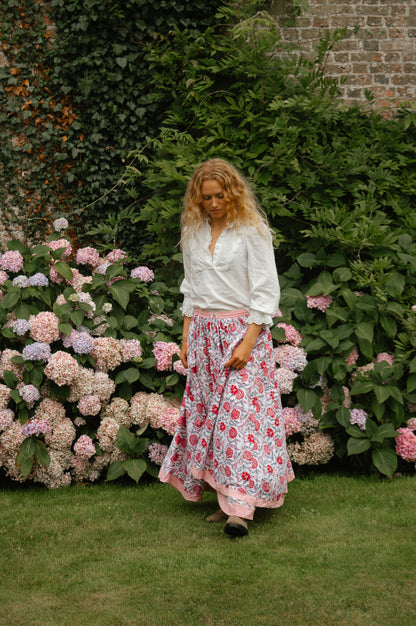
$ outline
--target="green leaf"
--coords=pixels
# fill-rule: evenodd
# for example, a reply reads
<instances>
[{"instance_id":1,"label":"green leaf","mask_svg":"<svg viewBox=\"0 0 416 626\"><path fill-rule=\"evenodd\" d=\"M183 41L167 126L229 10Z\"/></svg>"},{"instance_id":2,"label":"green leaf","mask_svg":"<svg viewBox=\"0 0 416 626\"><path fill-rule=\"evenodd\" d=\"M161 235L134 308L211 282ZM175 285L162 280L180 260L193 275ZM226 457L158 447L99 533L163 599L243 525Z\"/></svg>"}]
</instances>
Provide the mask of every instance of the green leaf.
<instances>
[{"instance_id":1,"label":"green leaf","mask_svg":"<svg viewBox=\"0 0 416 626\"><path fill-rule=\"evenodd\" d=\"M333 275L334 281L338 283L341 282L345 282L349 281L352 277L352 273L349 269L345 267L341 267L334 270Z\"/></svg>"},{"instance_id":2,"label":"green leaf","mask_svg":"<svg viewBox=\"0 0 416 626\"><path fill-rule=\"evenodd\" d=\"M128 331L135 327L137 327L138 323L138 319L130 315L126 315L124 319L123 325L126 330Z\"/></svg>"},{"instance_id":3,"label":"green leaf","mask_svg":"<svg viewBox=\"0 0 416 626\"><path fill-rule=\"evenodd\" d=\"M133 458L135 459L129 459L123 462L123 467L131 478L137 483L138 483L141 477L147 468L147 463L142 459Z\"/></svg>"},{"instance_id":4,"label":"green leaf","mask_svg":"<svg viewBox=\"0 0 416 626\"><path fill-rule=\"evenodd\" d=\"M140 373L138 369L133 367L125 370L120 371L116 376L115 381L116 384L119 384L123 382L128 382L132 384L140 378Z\"/></svg>"},{"instance_id":5,"label":"green leaf","mask_svg":"<svg viewBox=\"0 0 416 626\"><path fill-rule=\"evenodd\" d=\"M297 392L297 397L301 405L302 409L306 412L312 409L318 401L320 404L320 399L317 393L310 389L300 388Z\"/></svg>"},{"instance_id":6,"label":"green leaf","mask_svg":"<svg viewBox=\"0 0 416 626\"><path fill-rule=\"evenodd\" d=\"M80 310L74 310L72 311L71 311L69 316L71 320L74 324L76 326L80 326L83 324L84 320L84 312Z\"/></svg>"},{"instance_id":7,"label":"green leaf","mask_svg":"<svg viewBox=\"0 0 416 626\"><path fill-rule=\"evenodd\" d=\"M106 475L106 482L109 481L115 480L124 475L126 472L123 466L124 462L122 461L115 461L109 465Z\"/></svg>"},{"instance_id":8,"label":"green leaf","mask_svg":"<svg viewBox=\"0 0 416 626\"><path fill-rule=\"evenodd\" d=\"M44 374L43 373L43 367L40 366L34 367L30 373L30 383L37 387L40 387L43 381Z\"/></svg>"},{"instance_id":9,"label":"green leaf","mask_svg":"<svg viewBox=\"0 0 416 626\"><path fill-rule=\"evenodd\" d=\"M416 388L416 373L412 373L414 374L410 374L407 379L406 386L407 393L409 393L413 392Z\"/></svg>"},{"instance_id":10,"label":"green leaf","mask_svg":"<svg viewBox=\"0 0 416 626\"><path fill-rule=\"evenodd\" d=\"M394 319L384 313L383 312L380 316L380 323L389 338L393 338L396 336L397 332L397 324Z\"/></svg>"},{"instance_id":11,"label":"green leaf","mask_svg":"<svg viewBox=\"0 0 416 626\"><path fill-rule=\"evenodd\" d=\"M360 454L366 451L371 448L371 441L367 438L359 439L351 437L353 438L348 439L347 444L347 452L348 456Z\"/></svg>"},{"instance_id":12,"label":"green leaf","mask_svg":"<svg viewBox=\"0 0 416 626\"><path fill-rule=\"evenodd\" d=\"M353 395L357 395L366 394L373 389L374 383L370 380L366 381L360 381L355 383L351 389L350 394Z\"/></svg>"},{"instance_id":13,"label":"green leaf","mask_svg":"<svg viewBox=\"0 0 416 626\"><path fill-rule=\"evenodd\" d=\"M338 423L345 428L351 426L350 417L350 411L344 407L341 407L336 413L336 418Z\"/></svg>"},{"instance_id":14,"label":"green leaf","mask_svg":"<svg viewBox=\"0 0 416 626\"><path fill-rule=\"evenodd\" d=\"M20 291L15 290L11 290L5 294L2 299L1 303L1 307L6 310L14 309L21 296Z\"/></svg>"},{"instance_id":15,"label":"green leaf","mask_svg":"<svg viewBox=\"0 0 416 626\"><path fill-rule=\"evenodd\" d=\"M15 389L19 381L19 380L15 373L12 372L8 370L4 370L3 375L3 379L7 386L11 388L11 389Z\"/></svg>"},{"instance_id":16,"label":"green leaf","mask_svg":"<svg viewBox=\"0 0 416 626\"><path fill-rule=\"evenodd\" d=\"M36 445L35 452L35 458L38 463L44 467L48 467L50 463L50 457L46 446L44 442L38 439L34 441Z\"/></svg>"},{"instance_id":17,"label":"green leaf","mask_svg":"<svg viewBox=\"0 0 416 626\"><path fill-rule=\"evenodd\" d=\"M172 386L179 382L179 375L176 373L174 373L166 377L165 381L167 386Z\"/></svg>"},{"instance_id":18,"label":"green leaf","mask_svg":"<svg viewBox=\"0 0 416 626\"><path fill-rule=\"evenodd\" d=\"M71 267L66 263L62 261L57 261L54 266L57 272L64 278L69 281L72 281L73 277L73 275Z\"/></svg>"},{"instance_id":19,"label":"green leaf","mask_svg":"<svg viewBox=\"0 0 416 626\"><path fill-rule=\"evenodd\" d=\"M374 327L370 324L365 322L361 322L357 324L355 330L355 334L358 339L362 339L367 341L371 343L374 338Z\"/></svg>"},{"instance_id":20,"label":"green leaf","mask_svg":"<svg viewBox=\"0 0 416 626\"><path fill-rule=\"evenodd\" d=\"M109 290L112 296L120 305L124 311L127 307L130 299L130 295L136 288L135 284L127 280L119 280L112 284L109 288Z\"/></svg>"},{"instance_id":21,"label":"green leaf","mask_svg":"<svg viewBox=\"0 0 416 626\"><path fill-rule=\"evenodd\" d=\"M390 478L392 478L395 471L397 467L397 456L394 450L390 448L384 447L380 447L372 450L372 460L376 468L383 474Z\"/></svg>"},{"instance_id":22,"label":"green leaf","mask_svg":"<svg viewBox=\"0 0 416 626\"><path fill-rule=\"evenodd\" d=\"M380 404L384 403L390 395L389 387L388 386L378 385L374 385L373 390L376 396L377 400Z\"/></svg>"},{"instance_id":23,"label":"green leaf","mask_svg":"<svg viewBox=\"0 0 416 626\"><path fill-rule=\"evenodd\" d=\"M303 253L296 259L300 266L303 267L312 267L317 264L317 262L316 255L312 253L306 252L304 253Z\"/></svg>"},{"instance_id":24,"label":"green leaf","mask_svg":"<svg viewBox=\"0 0 416 626\"><path fill-rule=\"evenodd\" d=\"M72 333L73 329L73 328L70 324L61 322L61 323L58 324L58 327L61 332L67 336L68 336Z\"/></svg>"},{"instance_id":25,"label":"green leaf","mask_svg":"<svg viewBox=\"0 0 416 626\"><path fill-rule=\"evenodd\" d=\"M385 423L378 426L378 434L384 438L393 438L397 437L399 433L397 431L391 423Z\"/></svg>"}]
</instances>

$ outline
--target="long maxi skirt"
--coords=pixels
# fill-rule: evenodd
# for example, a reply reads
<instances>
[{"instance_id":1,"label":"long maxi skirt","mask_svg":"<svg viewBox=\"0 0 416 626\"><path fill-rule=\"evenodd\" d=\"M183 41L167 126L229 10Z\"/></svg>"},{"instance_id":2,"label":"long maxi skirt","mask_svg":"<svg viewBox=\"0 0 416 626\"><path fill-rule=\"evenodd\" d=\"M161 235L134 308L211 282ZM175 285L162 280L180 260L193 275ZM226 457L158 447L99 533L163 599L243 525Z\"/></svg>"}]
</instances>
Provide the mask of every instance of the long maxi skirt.
<instances>
[{"instance_id":1,"label":"long maxi skirt","mask_svg":"<svg viewBox=\"0 0 416 626\"><path fill-rule=\"evenodd\" d=\"M172 484L187 500L200 501L205 490L216 490L222 510L227 514L252 519L255 507L275 508L283 504L288 482L295 478L286 448L285 435L280 396L275 376L276 368L270 331L264 328L260 333L247 365L241 371L224 367L236 346L241 342L247 330L247 310L216 313L207 313L197 310L192 318L188 333L188 374L178 426L159 473L160 481Z\"/></svg>"}]
</instances>

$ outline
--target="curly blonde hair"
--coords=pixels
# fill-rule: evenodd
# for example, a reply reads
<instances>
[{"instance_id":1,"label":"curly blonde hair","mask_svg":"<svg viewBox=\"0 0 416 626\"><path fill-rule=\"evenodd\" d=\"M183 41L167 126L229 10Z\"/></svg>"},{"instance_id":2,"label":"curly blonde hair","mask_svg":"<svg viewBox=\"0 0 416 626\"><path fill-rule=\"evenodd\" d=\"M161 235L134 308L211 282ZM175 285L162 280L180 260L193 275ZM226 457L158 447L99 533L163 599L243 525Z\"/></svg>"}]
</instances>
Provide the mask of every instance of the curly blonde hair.
<instances>
[{"instance_id":1,"label":"curly blonde hair","mask_svg":"<svg viewBox=\"0 0 416 626\"><path fill-rule=\"evenodd\" d=\"M244 225L254 225L262 233L271 232L266 215L258 203L246 179L228 162L220 158L213 158L204 162L198 167L189 181L184 199L184 209L181 216L182 238L197 231L202 225L207 215L202 204L201 188L204 181L215 180L222 186L226 202L227 224Z\"/></svg>"}]
</instances>

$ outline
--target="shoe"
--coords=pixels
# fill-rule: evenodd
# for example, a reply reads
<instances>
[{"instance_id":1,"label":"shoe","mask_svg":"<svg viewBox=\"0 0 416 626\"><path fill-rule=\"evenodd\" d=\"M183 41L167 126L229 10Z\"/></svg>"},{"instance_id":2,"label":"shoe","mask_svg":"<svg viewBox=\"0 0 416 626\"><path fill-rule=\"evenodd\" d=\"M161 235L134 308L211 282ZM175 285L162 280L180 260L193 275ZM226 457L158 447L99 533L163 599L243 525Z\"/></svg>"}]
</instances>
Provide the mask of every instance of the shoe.
<instances>
[{"instance_id":1,"label":"shoe","mask_svg":"<svg viewBox=\"0 0 416 626\"><path fill-rule=\"evenodd\" d=\"M229 535L235 537L242 536L246 536L248 533L248 527L247 522L243 519L236 516L231 516L227 518L227 522L224 528L224 532Z\"/></svg>"},{"instance_id":2,"label":"shoe","mask_svg":"<svg viewBox=\"0 0 416 626\"><path fill-rule=\"evenodd\" d=\"M227 515L220 509L215 513L209 516L204 520L211 523L221 521L227 518Z\"/></svg>"}]
</instances>

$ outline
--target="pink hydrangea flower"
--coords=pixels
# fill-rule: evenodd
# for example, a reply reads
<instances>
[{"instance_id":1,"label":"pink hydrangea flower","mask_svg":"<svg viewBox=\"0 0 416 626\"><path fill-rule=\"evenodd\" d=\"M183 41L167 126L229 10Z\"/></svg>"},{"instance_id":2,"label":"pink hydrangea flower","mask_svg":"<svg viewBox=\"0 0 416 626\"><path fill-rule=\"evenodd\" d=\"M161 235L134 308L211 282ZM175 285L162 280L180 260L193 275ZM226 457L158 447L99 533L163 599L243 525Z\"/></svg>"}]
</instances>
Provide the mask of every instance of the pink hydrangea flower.
<instances>
[{"instance_id":1,"label":"pink hydrangea flower","mask_svg":"<svg viewBox=\"0 0 416 626\"><path fill-rule=\"evenodd\" d=\"M30 315L29 321L31 326L30 335L34 340L43 343L52 343L60 339L60 331L58 326L60 322L59 318L55 313L47 311L39 312L36 316Z\"/></svg>"},{"instance_id":2,"label":"pink hydrangea flower","mask_svg":"<svg viewBox=\"0 0 416 626\"><path fill-rule=\"evenodd\" d=\"M3 285L8 279L9 278L7 273L2 270L0 270L0 285Z\"/></svg>"},{"instance_id":3,"label":"pink hydrangea flower","mask_svg":"<svg viewBox=\"0 0 416 626\"><path fill-rule=\"evenodd\" d=\"M151 461L158 465L162 465L164 459L168 451L168 446L158 443L149 444L147 452L149 457Z\"/></svg>"},{"instance_id":4,"label":"pink hydrangea flower","mask_svg":"<svg viewBox=\"0 0 416 626\"><path fill-rule=\"evenodd\" d=\"M178 360L173 363L173 368L176 372L180 374L180 375L187 376L188 370L185 368L180 360Z\"/></svg>"},{"instance_id":5,"label":"pink hydrangea flower","mask_svg":"<svg viewBox=\"0 0 416 626\"><path fill-rule=\"evenodd\" d=\"M407 422L407 428L412 429L410 430L416 431L416 418L410 418Z\"/></svg>"},{"instance_id":6,"label":"pink hydrangea flower","mask_svg":"<svg viewBox=\"0 0 416 626\"><path fill-rule=\"evenodd\" d=\"M391 365L393 365L394 359L394 355L384 352L380 353L379 353L376 358L376 362L379 363L384 361L390 364Z\"/></svg>"},{"instance_id":7,"label":"pink hydrangea flower","mask_svg":"<svg viewBox=\"0 0 416 626\"><path fill-rule=\"evenodd\" d=\"M95 268L100 262L100 256L98 251L92 247L88 246L83 248L78 249L76 256L76 263L83 265L90 265Z\"/></svg>"},{"instance_id":8,"label":"pink hydrangea flower","mask_svg":"<svg viewBox=\"0 0 416 626\"><path fill-rule=\"evenodd\" d=\"M297 375L296 373L292 371L281 367L276 370L276 379L277 383L280 393L285 394L290 394L293 390L293 382Z\"/></svg>"},{"instance_id":9,"label":"pink hydrangea flower","mask_svg":"<svg viewBox=\"0 0 416 626\"><path fill-rule=\"evenodd\" d=\"M154 343L153 348L153 353L157 361L156 368L159 371L166 371L172 369L172 358L174 354L179 354L180 350L179 346L173 342L165 342L159 341Z\"/></svg>"},{"instance_id":10,"label":"pink hydrangea flower","mask_svg":"<svg viewBox=\"0 0 416 626\"><path fill-rule=\"evenodd\" d=\"M127 362L133 359L137 358L141 358L142 354L142 348L139 340L135 339L121 339L120 342L121 349L123 362Z\"/></svg>"},{"instance_id":11,"label":"pink hydrangea flower","mask_svg":"<svg viewBox=\"0 0 416 626\"><path fill-rule=\"evenodd\" d=\"M4 270L16 273L23 269L23 257L21 253L15 249L11 251L6 251L2 256L0 260L0 267Z\"/></svg>"},{"instance_id":12,"label":"pink hydrangea flower","mask_svg":"<svg viewBox=\"0 0 416 626\"><path fill-rule=\"evenodd\" d=\"M55 251L56 250L63 248L65 248L65 250L60 258L62 260L68 260L72 252L72 246L70 242L66 239L59 239L54 241L48 242L47 241L45 245Z\"/></svg>"},{"instance_id":13,"label":"pink hydrangea flower","mask_svg":"<svg viewBox=\"0 0 416 626\"><path fill-rule=\"evenodd\" d=\"M89 415L94 416L100 412L101 408L101 404L100 400L98 396L94 394L89 394L91 395L86 395L82 396L78 402L78 408L80 412L84 417Z\"/></svg>"},{"instance_id":14,"label":"pink hydrangea flower","mask_svg":"<svg viewBox=\"0 0 416 626\"><path fill-rule=\"evenodd\" d=\"M100 337L95 339L95 344L94 349L91 354L95 360L97 369L106 372L114 369L122 363L122 351L120 343L117 339L109 337Z\"/></svg>"},{"instance_id":15,"label":"pink hydrangea flower","mask_svg":"<svg viewBox=\"0 0 416 626\"><path fill-rule=\"evenodd\" d=\"M294 346L298 346L302 340L302 336L292 325L284 323L278 323L276 327L283 328L285 332L286 340Z\"/></svg>"},{"instance_id":16,"label":"pink hydrangea flower","mask_svg":"<svg viewBox=\"0 0 416 626\"><path fill-rule=\"evenodd\" d=\"M345 361L348 367L355 365L355 364L358 359L359 355L357 347L354 347L350 353L345 357Z\"/></svg>"},{"instance_id":17,"label":"pink hydrangea flower","mask_svg":"<svg viewBox=\"0 0 416 626\"><path fill-rule=\"evenodd\" d=\"M360 429L364 431L366 427L366 421L368 417L368 414L362 409L354 409L350 410L350 420L351 424L357 424Z\"/></svg>"},{"instance_id":18,"label":"pink hydrangea flower","mask_svg":"<svg viewBox=\"0 0 416 626\"><path fill-rule=\"evenodd\" d=\"M133 279L137 278L144 282L152 282L154 279L154 273L151 269L146 266L140 266L133 269L132 270L130 275Z\"/></svg>"},{"instance_id":19,"label":"pink hydrangea flower","mask_svg":"<svg viewBox=\"0 0 416 626\"><path fill-rule=\"evenodd\" d=\"M106 255L106 260L111 263L119 262L123 262L127 259L128 255L127 252L124 251L120 249L114 249Z\"/></svg>"},{"instance_id":20,"label":"pink hydrangea flower","mask_svg":"<svg viewBox=\"0 0 416 626\"><path fill-rule=\"evenodd\" d=\"M74 445L74 450L77 455L82 457L89 458L95 454L96 450L91 438L87 435L83 434L85 435L81 435Z\"/></svg>"},{"instance_id":21,"label":"pink hydrangea flower","mask_svg":"<svg viewBox=\"0 0 416 626\"><path fill-rule=\"evenodd\" d=\"M15 415L13 410L5 408L6 409L0 409L0 431L4 431L8 429L10 427L14 420Z\"/></svg>"},{"instance_id":22,"label":"pink hydrangea flower","mask_svg":"<svg viewBox=\"0 0 416 626\"><path fill-rule=\"evenodd\" d=\"M168 407L159 418L157 427L165 430L168 434L172 435L174 434L179 420L180 412L178 408Z\"/></svg>"},{"instance_id":23,"label":"pink hydrangea flower","mask_svg":"<svg viewBox=\"0 0 416 626\"><path fill-rule=\"evenodd\" d=\"M282 411L283 416L284 420L285 432L286 436L288 437L298 432L301 428L301 423L299 422L297 413L295 409L289 407L285 407Z\"/></svg>"},{"instance_id":24,"label":"pink hydrangea flower","mask_svg":"<svg viewBox=\"0 0 416 626\"><path fill-rule=\"evenodd\" d=\"M395 442L396 446L396 451L397 455L404 459L405 461L414 462L416 461L416 436L410 428L400 428L396 430L399 434L396 438Z\"/></svg>"},{"instance_id":25,"label":"pink hydrangea flower","mask_svg":"<svg viewBox=\"0 0 416 626\"><path fill-rule=\"evenodd\" d=\"M67 385L71 385L79 374L79 369L80 367L77 361L69 354L63 351L58 351L50 356L44 371L45 375L59 386Z\"/></svg>"},{"instance_id":26,"label":"pink hydrangea flower","mask_svg":"<svg viewBox=\"0 0 416 626\"><path fill-rule=\"evenodd\" d=\"M37 387L31 384L26 385L22 384L19 388L19 394L29 407L33 406L34 402L40 399L40 393Z\"/></svg>"},{"instance_id":27,"label":"pink hydrangea flower","mask_svg":"<svg viewBox=\"0 0 416 626\"><path fill-rule=\"evenodd\" d=\"M321 295L317 296L307 296L307 308L315 308L323 312L332 304L333 300L331 295Z\"/></svg>"},{"instance_id":28,"label":"pink hydrangea flower","mask_svg":"<svg viewBox=\"0 0 416 626\"><path fill-rule=\"evenodd\" d=\"M303 348L294 346L290 344L283 344L275 348L273 352L275 361L282 367L288 369L299 372L303 371L307 364L307 356L306 352Z\"/></svg>"}]
</instances>

